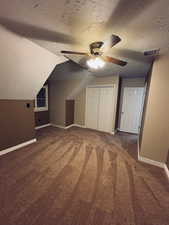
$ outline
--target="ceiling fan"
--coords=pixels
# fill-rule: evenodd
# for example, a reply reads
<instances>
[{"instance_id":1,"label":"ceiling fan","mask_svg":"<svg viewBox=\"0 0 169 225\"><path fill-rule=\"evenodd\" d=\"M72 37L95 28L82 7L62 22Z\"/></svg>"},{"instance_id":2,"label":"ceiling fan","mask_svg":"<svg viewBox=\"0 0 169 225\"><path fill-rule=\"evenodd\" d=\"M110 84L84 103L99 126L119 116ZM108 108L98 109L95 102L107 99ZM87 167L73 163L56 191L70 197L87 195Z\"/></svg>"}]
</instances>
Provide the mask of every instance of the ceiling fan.
<instances>
[{"instance_id":1,"label":"ceiling fan","mask_svg":"<svg viewBox=\"0 0 169 225\"><path fill-rule=\"evenodd\" d=\"M105 55L105 51L109 48L111 48L121 41L121 39L120 37L116 35L112 35L110 41L103 43L105 42L100 41L94 42L89 45L89 52L85 52L67 51L61 51L62 54L71 54L82 55L90 57L91 58L87 61L87 65L90 67L95 69L100 68L104 66L105 62L109 62L120 66L124 66L128 63L126 62L112 57L106 56Z\"/></svg>"}]
</instances>

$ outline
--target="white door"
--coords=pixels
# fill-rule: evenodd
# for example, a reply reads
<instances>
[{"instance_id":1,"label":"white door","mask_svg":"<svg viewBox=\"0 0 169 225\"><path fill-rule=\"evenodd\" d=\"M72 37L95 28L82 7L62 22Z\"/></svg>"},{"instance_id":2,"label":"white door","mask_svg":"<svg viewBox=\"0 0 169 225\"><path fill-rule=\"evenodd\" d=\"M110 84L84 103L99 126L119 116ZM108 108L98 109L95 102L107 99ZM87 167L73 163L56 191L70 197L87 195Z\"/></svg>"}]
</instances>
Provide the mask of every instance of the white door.
<instances>
[{"instance_id":1,"label":"white door","mask_svg":"<svg viewBox=\"0 0 169 225\"><path fill-rule=\"evenodd\" d=\"M107 132L111 132L112 130L112 124L114 113L114 91L113 87L107 86L105 87L91 87L87 88L86 93L86 119L85 124L87 128L89 128Z\"/></svg>"},{"instance_id":2,"label":"white door","mask_svg":"<svg viewBox=\"0 0 169 225\"><path fill-rule=\"evenodd\" d=\"M143 105L144 87L124 87L123 91L122 106L121 116L120 123L120 130L125 132L138 133L139 131L141 121L141 117Z\"/></svg>"},{"instance_id":3,"label":"white door","mask_svg":"<svg viewBox=\"0 0 169 225\"><path fill-rule=\"evenodd\" d=\"M106 132L111 132L112 130L112 124L114 112L114 92L113 87L106 87L104 88L100 88L100 99L99 103L98 118L98 130Z\"/></svg>"},{"instance_id":4,"label":"white door","mask_svg":"<svg viewBox=\"0 0 169 225\"><path fill-rule=\"evenodd\" d=\"M100 92L99 88L87 88L86 91L86 116L85 120L86 119L85 124L87 128L96 129L98 128L98 115L99 99L100 95L99 91Z\"/></svg>"}]
</instances>

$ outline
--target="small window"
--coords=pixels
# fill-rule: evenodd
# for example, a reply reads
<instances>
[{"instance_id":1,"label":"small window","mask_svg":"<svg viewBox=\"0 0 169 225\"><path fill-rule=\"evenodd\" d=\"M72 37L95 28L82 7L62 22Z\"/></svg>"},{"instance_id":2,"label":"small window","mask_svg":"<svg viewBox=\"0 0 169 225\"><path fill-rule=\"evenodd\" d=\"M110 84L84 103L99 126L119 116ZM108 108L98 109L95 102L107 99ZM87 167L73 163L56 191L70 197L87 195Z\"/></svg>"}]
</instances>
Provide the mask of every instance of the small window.
<instances>
[{"instance_id":1,"label":"small window","mask_svg":"<svg viewBox=\"0 0 169 225\"><path fill-rule=\"evenodd\" d=\"M35 111L47 111L48 109L48 86L46 85L47 86L43 86L39 92L35 100Z\"/></svg>"}]
</instances>

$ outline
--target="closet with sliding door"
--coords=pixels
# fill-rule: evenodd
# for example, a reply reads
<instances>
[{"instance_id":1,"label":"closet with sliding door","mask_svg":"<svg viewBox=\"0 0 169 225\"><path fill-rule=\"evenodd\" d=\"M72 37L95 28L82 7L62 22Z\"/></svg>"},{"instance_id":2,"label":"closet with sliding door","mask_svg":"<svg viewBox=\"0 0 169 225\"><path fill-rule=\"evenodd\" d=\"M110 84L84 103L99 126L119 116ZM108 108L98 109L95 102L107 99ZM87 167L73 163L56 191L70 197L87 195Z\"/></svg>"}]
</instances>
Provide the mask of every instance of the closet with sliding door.
<instances>
[{"instance_id":1,"label":"closet with sliding door","mask_svg":"<svg viewBox=\"0 0 169 225\"><path fill-rule=\"evenodd\" d=\"M86 89L86 107L85 120L85 124L86 128L88 128L106 132L112 132L112 128L115 111L115 96L114 85L98 85L94 86L88 86Z\"/></svg>"}]
</instances>

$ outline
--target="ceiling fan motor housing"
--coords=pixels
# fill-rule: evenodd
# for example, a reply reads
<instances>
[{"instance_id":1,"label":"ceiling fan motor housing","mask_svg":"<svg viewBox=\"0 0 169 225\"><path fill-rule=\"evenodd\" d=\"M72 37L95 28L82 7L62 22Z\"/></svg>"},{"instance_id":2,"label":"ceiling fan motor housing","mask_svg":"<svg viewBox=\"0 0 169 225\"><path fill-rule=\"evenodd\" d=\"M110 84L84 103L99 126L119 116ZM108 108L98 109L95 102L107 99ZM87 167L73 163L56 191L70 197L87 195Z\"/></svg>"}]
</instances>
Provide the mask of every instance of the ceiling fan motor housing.
<instances>
[{"instance_id":1,"label":"ceiling fan motor housing","mask_svg":"<svg viewBox=\"0 0 169 225\"><path fill-rule=\"evenodd\" d=\"M103 52L102 53L100 49L104 43L100 41L101 42L94 42L90 44L90 53L95 56L100 56L104 53Z\"/></svg>"}]
</instances>

